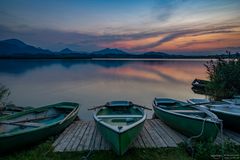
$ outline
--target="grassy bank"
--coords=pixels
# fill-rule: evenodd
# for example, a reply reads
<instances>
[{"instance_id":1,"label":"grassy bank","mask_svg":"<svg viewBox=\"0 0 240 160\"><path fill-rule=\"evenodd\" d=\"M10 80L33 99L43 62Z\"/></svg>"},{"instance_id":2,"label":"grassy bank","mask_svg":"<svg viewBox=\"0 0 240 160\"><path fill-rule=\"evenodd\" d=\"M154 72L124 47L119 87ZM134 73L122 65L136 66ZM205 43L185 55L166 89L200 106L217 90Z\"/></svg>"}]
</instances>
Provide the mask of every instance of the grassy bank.
<instances>
[{"instance_id":1,"label":"grassy bank","mask_svg":"<svg viewBox=\"0 0 240 160\"><path fill-rule=\"evenodd\" d=\"M184 149L183 147L178 147L180 148L173 148L151 149L130 149L124 156L120 157L116 155L113 151L96 151L92 152L89 158L89 159L94 160L109 160L113 159L124 160L153 160L157 159L166 160L190 160L191 158ZM0 158L0 160L54 160L79 160L88 154L88 152L83 152L61 153L57 153L53 152L53 148L50 145L54 142L50 140L48 141L43 143L30 149L25 151L21 151L10 154Z\"/></svg>"},{"instance_id":2,"label":"grassy bank","mask_svg":"<svg viewBox=\"0 0 240 160\"><path fill-rule=\"evenodd\" d=\"M158 159L165 160L192 160L192 156L187 153L184 145L180 145L179 147L175 148L171 148L149 149L130 149L125 155L120 157L116 155L113 151L93 151L88 158L92 160L113 160L111 159L118 160L154 160ZM52 144L54 140L49 140L29 149L20 151L3 156L0 157L0 160L59 160L87 160L83 158L88 155L89 152L73 152L57 153L53 152ZM208 143L199 143L195 144L194 149L194 159L198 160L202 160L215 159L210 155L215 155L219 158L214 157L217 159L222 159L219 157L223 153L221 149L222 147L218 145L212 143ZM235 145L229 141L224 141L224 153L228 159L240 159L240 146Z\"/></svg>"}]
</instances>

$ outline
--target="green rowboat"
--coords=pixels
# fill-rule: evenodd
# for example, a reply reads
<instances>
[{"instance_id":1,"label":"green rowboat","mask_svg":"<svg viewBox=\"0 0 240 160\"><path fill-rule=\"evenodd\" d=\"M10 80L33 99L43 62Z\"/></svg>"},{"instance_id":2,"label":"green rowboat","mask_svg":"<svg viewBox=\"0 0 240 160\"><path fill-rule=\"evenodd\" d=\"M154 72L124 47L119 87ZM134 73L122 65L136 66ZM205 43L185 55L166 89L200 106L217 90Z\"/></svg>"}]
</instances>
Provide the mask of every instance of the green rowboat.
<instances>
[{"instance_id":1,"label":"green rowboat","mask_svg":"<svg viewBox=\"0 0 240 160\"><path fill-rule=\"evenodd\" d=\"M218 119L217 116L203 108L195 106L190 106L190 104L188 103L172 99L166 98L155 98L153 102L153 106L156 116L159 118L168 125L188 137L193 138L197 140L214 140L216 137L220 129L220 124L221 120Z\"/></svg>"},{"instance_id":2,"label":"green rowboat","mask_svg":"<svg viewBox=\"0 0 240 160\"><path fill-rule=\"evenodd\" d=\"M107 103L99 108L99 109L94 115L94 119L97 127L100 132L105 139L106 140L110 143L113 149L118 155L122 155L127 151L129 146L135 139L138 135L142 128L144 124L145 118L146 120L146 115L143 110L144 107L142 107L138 105L133 104L132 102L126 101L113 101Z\"/></svg>"},{"instance_id":3,"label":"green rowboat","mask_svg":"<svg viewBox=\"0 0 240 160\"><path fill-rule=\"evenodd\" d=\"M237 105L238 105L239 108L240 106L240 96L235 96L231 99L223 99L222 101L230 104Z\"/></svg>"},{"instance_id":4,"label":"green rowboat","mask_svg":"<svg viewBox=\"0 0 240 160\"><path fill-rule=\"evenodd\" d=\"M32 109L12 115L6 116L0 118L0 152L8 152L31 144L36 143L48 137L59 133L65 129L69 125L70 125L77 116L79 109L79 104L75 103L67 102L59 103L38 108Z\"/></svg>"},{"instance_id":5,"label":"green rowboat","mask_svg":"<svg viewBox=\"0 0 240 160\"><path fill-rule=\"evenodd\" d=\"M210 108L209 109L209 110L214 113L221 119L223 120L223 126L227 128L231 129L235 131L240 132L240 109L239 105L237 105L226 103L222 103L224 104L205 105Z\"/></svg>"},{"instance_id":6,"label":"green rowboat","mask_svg":"<svg viewBox=\"0 0 240 160\"><path fill-rule=\"evenodd\" d=\"M235 101L232 101L232 103L228 100L224 100L221 102L214 102L214 104L202 105L200 106L206 108L210 111L217 115L219 119L223 120L223 126L227 128L231 129L238 132L240 131L240 106L237 104L235 104ZM194 104L198 101L195 99L190 99L189 102L193 104ZM202 103L204 100L203 98ZM205 101L207 101L206 99Z\"/></svg>"}]
</instances>

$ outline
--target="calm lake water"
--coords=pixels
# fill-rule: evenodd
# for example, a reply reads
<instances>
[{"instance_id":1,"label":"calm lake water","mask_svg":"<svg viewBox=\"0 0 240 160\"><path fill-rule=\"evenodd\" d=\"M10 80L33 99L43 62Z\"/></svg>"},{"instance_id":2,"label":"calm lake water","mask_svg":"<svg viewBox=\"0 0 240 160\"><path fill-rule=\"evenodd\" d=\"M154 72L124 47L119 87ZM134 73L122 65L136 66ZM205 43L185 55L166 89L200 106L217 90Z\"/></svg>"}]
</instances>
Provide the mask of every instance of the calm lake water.
<instances>
[{"instance_id":1,"label":"calm lake water","mask_svg":"<svg viewBox=\"0 0 240 160\"><path fill-rule=\"evenodd\" d=\"M11 94L8 99L17 105L24 106L32 106L36 107L63 101L71 101L80 103L81 107L79 115L81 119L92 119L92 112L88 111L87 108L97 105L105 104L106 101L117 100L130 100L136 103L151 107L152 100L156 97L170 97L185 100L189 98L204 98L203 95L194 94L191 88L191 82L196 78L206 79L207 75L204 65L206 61L202 60L0 60L0 82L6 86L11 90ZM148 118L151 118L153 112L148 112Z\"/></svg>"}]
</instances>

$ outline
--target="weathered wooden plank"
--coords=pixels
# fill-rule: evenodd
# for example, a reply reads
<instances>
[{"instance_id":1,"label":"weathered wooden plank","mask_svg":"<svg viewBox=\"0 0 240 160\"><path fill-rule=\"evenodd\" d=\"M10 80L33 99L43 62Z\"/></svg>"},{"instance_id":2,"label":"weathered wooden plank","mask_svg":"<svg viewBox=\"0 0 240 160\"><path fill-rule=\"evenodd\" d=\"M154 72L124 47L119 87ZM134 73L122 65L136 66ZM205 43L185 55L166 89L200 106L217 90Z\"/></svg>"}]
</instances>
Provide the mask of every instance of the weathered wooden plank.
<instances>
[{"instance_id":1,"label":"weathered wooden plank","mask_svg":"<svg viewBox=\"0 0 240 160\"><path fill-rule=\"evenodd\" d=\"M104 150L105 148L105 140L101 135L100 145L99 150Z\"/></svg>"},{"instance_id":2,"label":"weathered wooden plank","mask_svg":"<svg viewBox=\"0 0 240 160\"><path fill-rule=\"evenodd\" d=\"M86 126L87 126L81 137L82 137L79 144L77 148L78 151L82 151L84 148L84 146L86 142L88 137L88 133L89 133L91 127L88 126L90 126L90 122L88 121Z\"/></svg>"},{"instance_id":3,"label":"weathered wooden plank","mask_svg":"<svg viewBox=\"0 0 240 160\"><path fill-rule=\"evenodd\" d=\"M94 127L94 131L91 139L90 140L89 150L94 150L95 140L97 129L95 124Z\"/></svg>"},{"instance_id":4,"label":"weathered wooden plank","mask_svg":"<svg viewBox=\"0 0 240 160\"><path fill-rule=\"evenodd\" d=\"M230 130L226 129L225 130L224 128L223 133L229 137L239 143L237 144L240 144L240 134Z\"/></svg>"},{"instance_id":5,"label":"weathered wooden plank","mask_svg":"<svg viewBox=\"0 0 240 160\"><path fill-rule=\"evenodd\" d=\"M66 139L69 138L69 134L71 133L75 126L75 124L73 124L69 127L71 127L65 134L60 141L56 146L54 150L56 152L62 152L63 149L64 151L63 144L65 144Z\"/></svg>"},{"instance_id":6,"label":"weathered wooden plank","mask_svg":"<svg viewBox=\"0 0 240 160\"><path fill-rule=\"evenodd\" d=\"M94 122L90 122L89 126L90 130L88 134L87 141L86 141L84 146L84 150L89 150L91 147L91 143L90 143L92 138L94 137L92 137L95 130L95 123Z\"/></svg>"},{"instance_id":7,"label":"weathered wooden plank","mask_svg":"<svg viewBox=\"0 0 240 160\"><path fill-rule=\"evenodd\" d=\"M65 151L88 150L92 149L93 150L108 150L111 148L108 142L105 141L99 132L96 128L95 124L92 122L80 121L76 121L63 131L62 133L53 144L55 148L54 151L59 152ZM175 147L177 142L178 143L184 142L183 141L186 137L170 128L165 124L157 119L154 120L147 120L142 130L139 135L132 144L131 147L141 148L162 147L171 146ZM240 142L240 134L224 129L224 133L223 136L224 140L229 140L234 143L240 145L239 140ZM221 139L218 134L218 136L214 142L221 145ZM184 136L185 138L180 138Z\"/></svg>"},{"instance_id":8,"label":"weathered wooden plank","mask_svg":"<svg viewBox=\"0 0 240 160\"><path fill-rule=\"evenodd\" d=\"M81 121L75 125L76 129L76 131L73 135L68 145L66 146L65 151L72 151L72 147L74 143L75 143L77 139L82 126L82 122Z\"/></svg>"},{"instance_id":9,"label":"weathered wooden plank","mask_svg":"<svg viewBox=\"0 0 240 160\"><path fill-rule=\"evenodd\" d=\"M70 126L65 129L55 141L53 144L54 148L55 147L61 142L65 135L67 135L68 132L71 131L71 130L74 126L77 122L78 124L78 121L74 121L76 122L73 122Z\"/></svg>"},{"instance_id":10,"label":"weathered wooden plank","mask_svg":"<svg viewBox=\"0 0 240 160\"><path fill-rule=\"evenodd\" d=\"M164 127L162 127L168 134L176 143L177 144L184 142L187 138L183 139L183 135L181 138L180 135L182 134L177 134L177 132L172 129L165 124L161 121L157 119L152 120L154 121L160 125Z\"/></svg>"},{"instance_id":11,"label":"weathered wooden plank","mask_svg":"<svg viewBox=\"0 0 240 160\"><path fill-rule=\"evenodd\" d=\"M181 133L179 132L178 132L170 127L169 127L165 124L163 125L167 126L163 128L165 129L166 128L167 129L168 128L174 132L179 138L180 136L181 142L179 143L186 142L188 139L188 137L187 137ZM163 123L163 122L162 121L162 123Z\"/></svg>"},{"instance_id":12,"label":"weathered wooden plank","mask_svg":"<svg viewBox=\"0 0 240 160\"><path fill-rule=\"evenodd\" d=\"M145 148L146 147L142 137L141 134L141 132L138 137L139 145L140 143L141 148Z\"/></svg>"},{"instance_id":13,"label":"weathered wooden plank","mask_svg":"<svg viewBox=\"0 0 240 160\"><path fill-rule=\"evenodd\" d=\"M79 151L77 150L79 145L82 138L82 136L84 133L87 127L88 123L84 121L83 122L80 129L78 130L80 130L77 138L76 139L76 140L72 146L71 150L72 149L74 151Z\"/></svg>"},{"instance_id":14,"label":"weathered wooden plank","mask_svg":"<svg viewBox=\"0 0 240 160\"><path fill-rule=\"evenodd\" d=\"M143 128L139 135L141 138L144 144L145 148L151 148L152 146L151 142L149 142L147 136L146 138L146 134L144 128L143 126Z\"/></svg>"},{"instance_id":15,"label":"weathered wooden plank","mask_svg":"<svg viewBox=\"0 0 240 160\"><path fill-rule=\"evenodd\" d=\"M225 140L228 140L236 144L236 145L240 145L240 143L235 139L237 138L238 140L238 137L236 137L232 134L230 133L232 132L227 131L223 131L223 136Z\"/></svg>"},{"instance_id":16,"label":"weathered wooden plank","mask_svg":"<svg viewBox=\"0 0 240 160\"><path fill-rule=\"evenodd\" d=\"M78 124L76 124L72 130L72 132L70 132L66 137L65 135L65 140L62 144L62 147L65 152L67 147L68 146L72 139L75 133L77 132L78 128Z\"/></svg>"},{"instance_id":17,"label":"weathered wooden plank","mask_svg":"<svg viewBox=\"0 0 240 160\"><path fill-rule=\"evenodd\" d=\"M131 145L130 148L135 148L133 147L137 148L140 148L140 145L138 141L138 140L137 136L136 138Z\"/></svg>"},{"instance_id":18,"label":"weathered wooden plank","mask_svg":"<svg viewBox=\"0 0 240 160\"><path fill-rule=\"evenodd\" d=\"M151 145L150 148L156 148L156 146L151 136L146 128L146 126L143 126L143 131L145 135L145 136L150 144Z\"/></svg>"},{"instance_id":19,"label":"weathered wooden plank","mask_svg":"<svg viewBox=\"0 0 240 160\"><path fill-rule=\"evenodd\" d=\"M101 143L101 135L99 131L97 130L95 139L94 150L99 150Z\"/></svg>"},{"instance_id":20,"label":"weathered wooden plank","mask_svg":"<svg viewBox=\"0 0 240 160\"><path fill-rule=\"evenodd\" d=\"M236 145L240 145L240 143L233 139L228 136L225 132L224 130L223 134L222 138L220 133L219 133L217 137L218 138L216 138L214 143L218 145L221 145L222 143L222 139L223 137L223 143L225 141L229 141L235 143Z\"/></svg>"},{"instance_id":21,"label":"weathered wooden plank","mask_svg":"<svg viewBox=\"0 0 240 160\"><path fill-rule=\"evenodd\" d=\"M155 143L157 147L167 147L167 145L161 136L162 132L159 133L159 132L156 127L159 127L154 124L151 124L151 121L147 121L146 120L145 125L148 131L151 135L151 136ZM165 134L167 133L162 133Z\"/></svg>"},{"instance_id":22,"label":"weathered wooden plank","mask_svg":"<svg viewBox=\"0 0 240 160\"><path fill-rule=\"evenodd\" d=\"M145 148L145 145L140 135L141 134L139 134L136 139L135 142L136 140L138 145L136 147L134 144L134 147L139 148Z\"/></svg>"},{"instance_id":23,"label":"weathered wooden plank","mask_svg":"<svg viewBox=\"0 0 240 160\"><path fill-rule=\"evenodd\" d=\"M163 140L168 147L177 147L177 145L173 138L169 135L169 133L165 130L164 129L163 125L159 125L159 124L155 122L157 121L151 121L150 124L153 125L154 129L156 130L159 135Z\"/></svg>"},{"instance_id":24,"label":"weathered wooden plank","mask_svg":"<svg viewBox=\"0 0 240 160\"><path fill-rule=\"evenodd\" d=\"M63 152L71 139L73 134L76 132L77 128L76 129L76 124L75 124L72 130L70 130L67 134L62 140L61 142L55 149L60 152Z\"/></svg>"}]
</instances>

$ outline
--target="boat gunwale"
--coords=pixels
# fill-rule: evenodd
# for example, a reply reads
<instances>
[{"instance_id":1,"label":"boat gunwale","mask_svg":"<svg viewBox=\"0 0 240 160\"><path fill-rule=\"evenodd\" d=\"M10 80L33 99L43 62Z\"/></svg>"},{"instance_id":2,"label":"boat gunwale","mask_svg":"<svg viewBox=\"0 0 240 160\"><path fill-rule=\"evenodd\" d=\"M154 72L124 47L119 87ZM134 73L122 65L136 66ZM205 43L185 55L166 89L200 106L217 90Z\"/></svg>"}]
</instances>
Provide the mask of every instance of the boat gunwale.
<instances>
[{"instance_id":1,"label":"boat gunwale","mask_svg":"<svg viewBox=\"0 0 240 160\"><path fill-rule=\"evenodd\" d=\"M208 107L205 105L197 105L199 106L195 106L193 107L201 110L202 110L210 116L216 119L217 119L217 120L222 122L222 120L218 118L218 116L214 113L210 111L209 107ZM191 99L189 99L186 101L192 104L198 104L195 102L194 101L195 98ZM204 102L198 102L201 103L206 103ZM210 102L209 99L208 102ZM199 100L201 99L196 99Z\"/></svg>"},{"instance_id":2,"label":"boat gunwale","mask_svg":"<svg viewBox=\"0 0 240 160\"><path fill-rule=\"evenodd\" d=\"M207 102L205 103L210 102L209 100L200 98L190 98L192 99L187 99L187 103L188 102L192 104L196 104L197 103L193 101L196 100L208 100L206 101L199 102L199 103L203 103Z\"/></svg>"},{"instance_id":3,"label":"boat gunwale","mask_svg":"<svg viewBox=\"0 0 240 160\"><path fill-rule=\"evenodd\" d=\"M97 117L97 113L98 111L94 113L93 117L96 122L100 123L110 129L120 134L125 132L134 127L140 124L146 120L146 114L143 110L138 107L136 107L140 112L141 110L142 115L142 118L135 122L131 124L126 126L122 126L122 128L120 129L118 129L118 126L109 125L109 124L103 121L99 118Z\"/></svg>"},{"instance_id":4,"label":"boat gunwale","mask_svg":"<svg viewBox=\"0 0 240 160\"><path fill-rule=\"evenodd\" d=\"M224 111L220 109L214 108L210 108L209 110L214 112L221 113L234 116L239 117L240 117L240 113L236 113L227 111ZM240 110L240 108L236 108L238 109ZM237 107L233 107L235 108Z\"/></svg>"},{"instance_id":5,"label":"boat gunwale","mask_svg":"<svg viewBox=\"0 0 240 160\"><path fill-rule=\"evenodd\" d=\"M19 116L21 115L25 115L34 111L44 109L54 107L58 107L55 105L58 105L66 103L72 104L74 104L70 106L73 106L73 110L67 115L71 115L70 114L72 115L70 116L66 119L65 118L49 124L39 127L33 128L29 130L20 130L16 132L11 133L7 133L0 135L0 138L11 137L20 135L25 134L31 132L37 131L43 129L53 126L57 124L62 124L63 122L62 122L64 119L64 122L73 117L77 113L79 112L80 106L78 103L66 102L62 102L54 104L53 104L37 108L32 109L25 111L23 112L25 113L18 113L14 115L10 115L6 117L3 117L8 119L11 118L18 117L19 114ZM2 119L1 119L0 122L4 120Z\"/></svg>"},{"instance_id":6,"label":"boat gunwale","mask_svg":"<svg viewBox=\"0 0 240 160\"><path fill-rule=\"evenodd\" d=\"M222 110L217 108L219 105L219 107L223 107L224 105L226 106L230 106L229 108L239 109L240 111L240 105L238 108L238 105L232 103L226 102L228 101L223 101L223 102L222 104L218 104L214 105L215 104L211 105L199 105L209 110L210 111L216 112L219 113L223 113L229 115L237 116L240 117L240 113L238 113L227 111ZM193 101L191 100L193 99L188 99L188 103L189 102L193 104L197 104Z\"/></svg>"},{"instance_id":7,"label":"boat gunwale","mask_svg":"<svg viewBox=\"0 0 240 160\"><path fill-rule=\"evenodd\" d=\"M184 114L173 112L172 112L169 110L164 109L160 107L153 102L153 105L152 103L153 108L154 108L163 112L165 112L169 114L171 114L182 117L190 119L192 119L200 121L205 121L203 120L207 121L211 123L215 123L220 124L220 121L222 120L218 119L218 121L213 118L215 117L209 116L214 119L208 119L197 117L192 116ZM207 114L206 111L205 113Z\"/></svg>"}]
</instances>

